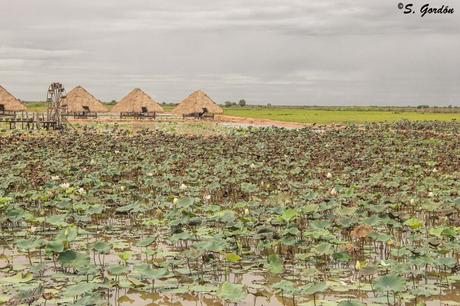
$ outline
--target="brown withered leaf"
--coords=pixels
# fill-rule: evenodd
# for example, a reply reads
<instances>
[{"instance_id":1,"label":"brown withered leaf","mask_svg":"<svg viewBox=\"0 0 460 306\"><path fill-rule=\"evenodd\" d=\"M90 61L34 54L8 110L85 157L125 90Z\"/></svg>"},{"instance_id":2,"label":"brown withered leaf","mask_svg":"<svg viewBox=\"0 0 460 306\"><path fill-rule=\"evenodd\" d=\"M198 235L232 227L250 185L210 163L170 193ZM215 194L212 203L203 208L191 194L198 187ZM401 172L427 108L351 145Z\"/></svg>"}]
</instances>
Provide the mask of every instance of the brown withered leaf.
<instances>
[{"instance_id":1,"label":"brown withered leaf","mask_svg":"<svg viewBox=\"0 0 460 306\"><path fill-rule=\"evenodd\" d=\"M370 233L374 232L374 230L371 226L363 224L363 225L356 226L353 230L352 229L351 236L354 238L366 238Z\"/></svg>"}]
</instances>

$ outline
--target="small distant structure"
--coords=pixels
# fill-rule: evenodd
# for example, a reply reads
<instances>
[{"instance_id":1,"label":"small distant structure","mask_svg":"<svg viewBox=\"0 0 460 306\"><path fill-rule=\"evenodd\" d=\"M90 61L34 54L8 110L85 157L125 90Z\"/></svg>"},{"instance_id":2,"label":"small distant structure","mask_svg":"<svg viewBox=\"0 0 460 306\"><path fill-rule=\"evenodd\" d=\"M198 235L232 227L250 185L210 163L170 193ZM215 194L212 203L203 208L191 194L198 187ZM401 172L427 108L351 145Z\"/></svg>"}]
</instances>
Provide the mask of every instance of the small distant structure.
<instances>
[{"instance_id":1,"label":"small distant structure","mask_svg":"<svg viewBox=\"0 0 460 306\"><path fill-rule=\"evenodd\" d=\"M199 119L214 119L214 114L223 114L223 109L214 102L205 92L199 90L194 92L179 104L172 112L177 115L187 118L187 117Z\"/></svg>"},{"instance_id":2,"label":"small distant structure","mask_svg":"<svg viewBox=\"0 0 460 306\"><path fill-rule=\"evenodd\" d=\"M47 109L46 113L29 113L25 111L16 111L6 110L3 103L3 110L0 114L0 121L9 124L9 129L15 129L19 127L22 129L33 130L45 129L61 130L65 129L67 122L65 116L66 109L63 103L63 99L65 96L65 87L60 83L52 83L49 87L47 93ZM10 102L12 101L9 93L0 86L0 96L9 98ZM11 103L6 106L11 110Z\"/></svg>"},{"instance_id":3,"label":"small distant structure","mask_svg":"<svg viewBox=\"0 0 460 306\"><path fill-rule=\"evenodd\" d=\"M147 94L142 90L138 88L133 90L119 102L113 107L112 112L120 112L120 118L129 118L142 119L146 118L155 119L157 113L161 113L164 112L163 108L154 100Z\"/></svg>"},{"instance_id":4,"label":"small distant structure","mask_svg":"<svg viewBox=\"0 0 460 306\"><path fill-rule=\"evenodd\" d=\"M60 83L55 82L50 85L48 89L47 96L47 112L46 121L53 129L57 129L62 130L67 122L64 116L66 112L66 107L64 103L64 100L66 96L66 92L64 86Z\"/></svg>"},{"instance_id":5,"label":"small distant structure","mask_svg":"<svg viewBox=\"0 0 460 306\"><path fill-rule=\"evenodd\" d=\"M15 114L16 112L20 112L27 111L27 109L25 105L19 100L6 90L4 87L0 86L0 115L5 116L11 116Z\"/></svg>"},{"instance_id":6,"label":"small distant structure","mask_svg":"<svg viewBox=\"0 0 460 306\"><path fill-rule=\"evenodd\" d=\"M87 90L80 86L77 86L69 92L63 101L63 105L66 109L66 116L72 116L75 118L85 119L90 117L97 118L97 113L104 113L109 111L107 107L99 100L92 95Z\"/></svg>"}]
</instances>

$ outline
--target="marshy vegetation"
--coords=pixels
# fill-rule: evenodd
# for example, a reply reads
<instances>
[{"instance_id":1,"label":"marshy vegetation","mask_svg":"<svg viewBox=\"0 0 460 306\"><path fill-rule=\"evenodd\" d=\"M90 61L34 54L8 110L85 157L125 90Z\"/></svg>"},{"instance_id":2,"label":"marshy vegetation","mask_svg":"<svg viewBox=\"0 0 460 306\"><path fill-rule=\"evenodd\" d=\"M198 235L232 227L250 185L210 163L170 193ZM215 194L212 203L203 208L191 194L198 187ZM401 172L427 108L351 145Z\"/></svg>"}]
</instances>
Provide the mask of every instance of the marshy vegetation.
<instances>
[{"instance_id":1,"label":"marshy vegetation","mask_svg":"<svg viewBox=\"0 0 460 306\"><path fill-rule=\"evenodd\" d=\"M401 122L392 124L372 124L335 129L237 129L217 135L195 136L151 130L132 131L108 126L102 130L89 127L60 134L40 134L10 133L0 138L0 304L61 305L220 305L237 303L243 305L354 305L373 304L404 305L424 303L455 305L459 304L460 233L460 125L453 123L418 123Z\"/></svg>"}]
</instances>

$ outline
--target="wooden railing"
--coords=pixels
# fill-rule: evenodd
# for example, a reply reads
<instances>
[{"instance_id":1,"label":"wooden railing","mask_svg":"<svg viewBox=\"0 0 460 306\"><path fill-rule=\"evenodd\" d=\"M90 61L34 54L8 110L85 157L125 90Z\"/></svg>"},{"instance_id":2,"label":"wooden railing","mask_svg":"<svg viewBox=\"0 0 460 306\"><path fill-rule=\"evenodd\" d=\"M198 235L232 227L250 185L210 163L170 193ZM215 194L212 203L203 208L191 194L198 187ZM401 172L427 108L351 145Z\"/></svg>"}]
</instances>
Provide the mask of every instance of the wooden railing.
<instances>
[{"instance_id":1,"label":"wooden railing","mask_svg":"<svg viewBox=\"0 0 460 306\"><path fill-rule=\"evenodd\" d=\"M141 119L156 119L156 112L120 112L120 119L126 118Z\"/></svg>"}]
</instances>

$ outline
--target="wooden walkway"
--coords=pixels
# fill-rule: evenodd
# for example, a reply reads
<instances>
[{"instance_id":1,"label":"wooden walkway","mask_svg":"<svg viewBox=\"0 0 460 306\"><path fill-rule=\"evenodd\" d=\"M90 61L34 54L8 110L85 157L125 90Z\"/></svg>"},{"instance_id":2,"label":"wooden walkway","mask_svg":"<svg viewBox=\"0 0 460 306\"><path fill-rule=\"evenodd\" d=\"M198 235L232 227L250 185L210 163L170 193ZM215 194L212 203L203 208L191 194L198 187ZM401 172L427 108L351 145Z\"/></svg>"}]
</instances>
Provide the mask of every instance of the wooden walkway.
<instances>
[{"instance_id":1,"label":"wooden walkway","mask_svg":"<svg viewBox=\"0 0 460 306\"><path fill-rule=\"evenodd\" d=\"M44 129L48 130L57 128L57 122L47 120L44 113L38 113L18 112L4 111L0 113L0 123L6 123L10 129L14 129L37 130Z\"/></svg>"}]
</instances>

